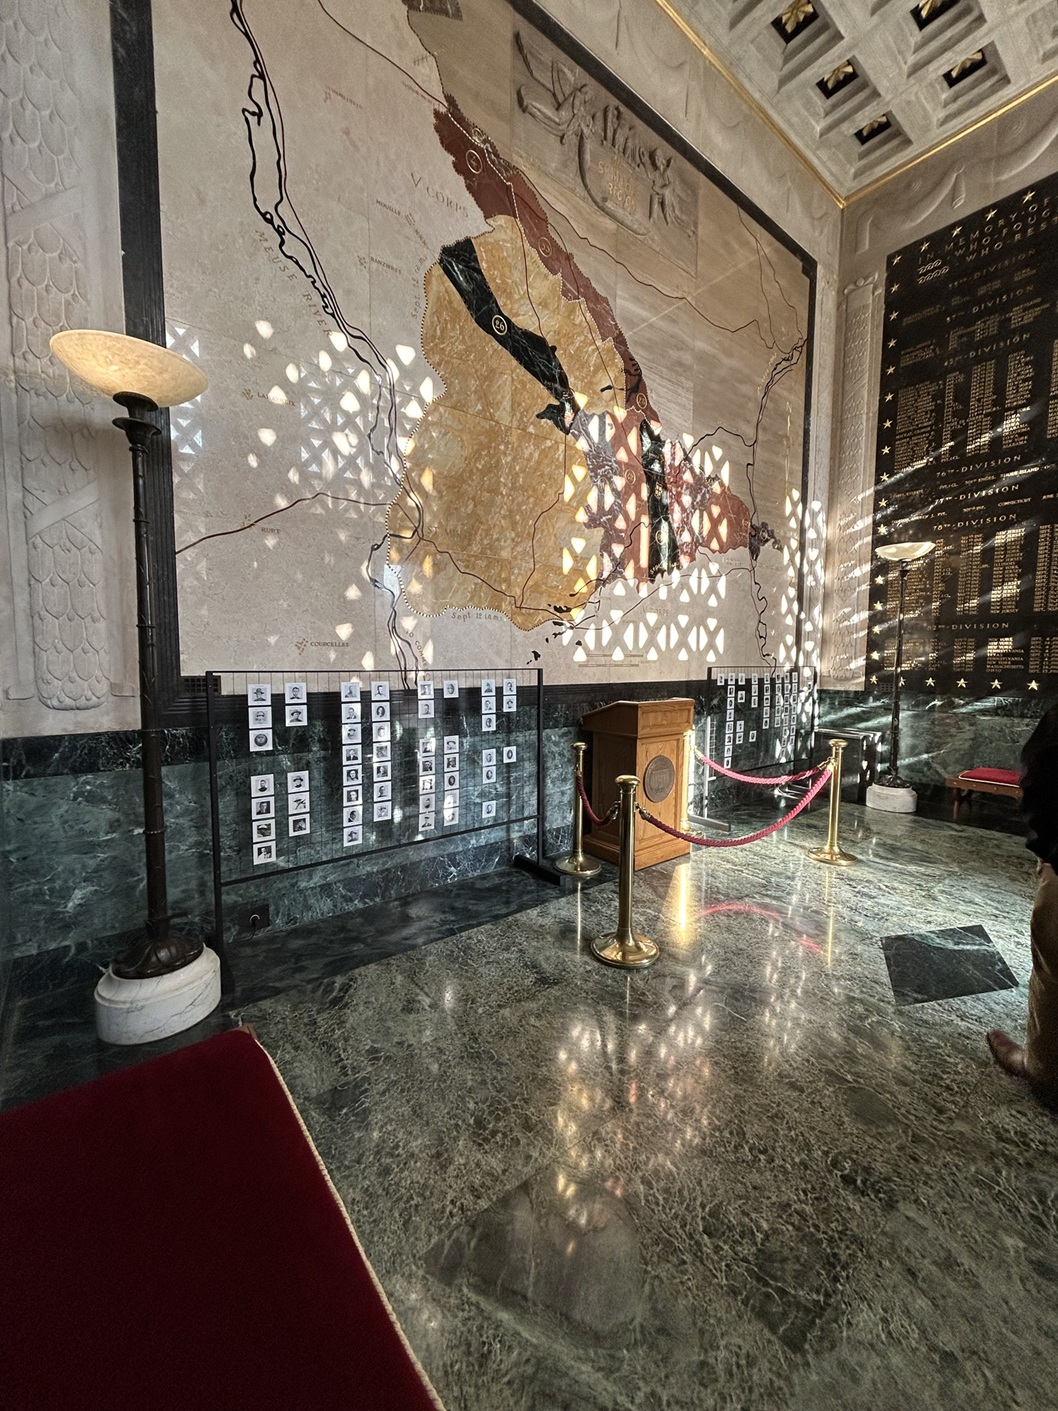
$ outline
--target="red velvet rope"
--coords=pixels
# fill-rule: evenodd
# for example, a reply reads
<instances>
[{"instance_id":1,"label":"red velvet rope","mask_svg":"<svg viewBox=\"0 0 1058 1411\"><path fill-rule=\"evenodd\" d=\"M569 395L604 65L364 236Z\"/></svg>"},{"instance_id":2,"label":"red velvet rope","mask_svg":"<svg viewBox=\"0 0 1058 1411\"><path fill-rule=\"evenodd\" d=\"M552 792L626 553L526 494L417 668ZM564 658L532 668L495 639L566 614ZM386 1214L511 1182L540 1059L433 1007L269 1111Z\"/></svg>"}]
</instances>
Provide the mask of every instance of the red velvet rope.
<instances>
[{"instance_id":1,"label":"red velvet rope","mask_svg":"<svg viewBox=\"0 0 1058 1411\"><path fill-rule=\"evenodd\" d=\"M614 803L605 817L600 817L593 811L585 790L582 775L575 775L578 792L584 809L592 824L598 827L605 826L615 817L620 805L618 801Z\"/></svg>"},{"instance_id":2,"label":"red velvet rope","mask_svg":"<svg viewBox=\"0 0 1058 1411\"><path fill-rule=\"evenodd\" d=\"M787 775L763 777L746 775L731 770L710 759L695 747L694 751L697 761L725 777L744 783L776 786L798 781L814 776L829 765L829 760L804 771Z\"/></svg>"},{"instance_id":3,"label":"red velvet rope","mask_svg":"<svg viewBox=\"0 0 1058 1411\"><path fill-rule=\"evenodd\" d=\"M822 767L824 771L798 803L781 819L756 833L738 838L713 839L675 829L664 823L637 805L638 812L646 820L662 831L685 842L710 847L733 847L755 842L775 832L787 824L810 804L826 783L832 771L828 760Z\"/></svg>"}]
</instances>

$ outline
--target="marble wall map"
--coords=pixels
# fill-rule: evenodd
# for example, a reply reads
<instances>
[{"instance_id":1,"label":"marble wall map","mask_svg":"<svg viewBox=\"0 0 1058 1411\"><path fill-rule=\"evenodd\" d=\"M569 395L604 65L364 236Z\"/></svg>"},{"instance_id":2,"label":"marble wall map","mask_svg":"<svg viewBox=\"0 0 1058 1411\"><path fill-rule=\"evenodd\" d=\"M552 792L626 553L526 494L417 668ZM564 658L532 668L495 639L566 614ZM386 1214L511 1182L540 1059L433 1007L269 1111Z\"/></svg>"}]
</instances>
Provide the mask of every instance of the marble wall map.
<instances>
[{"instance_id":1,"label":"marble wall map","mask_svg":"<svg viewBox=\"0 0 1058 1411\"><path fill-rule=\"evenodd\" d=\"M174 495L183 669L500 662L545 666L550 680L626 678L630 668L659 680L724 661L783 669L796 664L810 284L809 265L730 198L590 62L501 0L409 7L400 0L337 0L301 7L270 0L174 0L155 13L165 296L171 343L203 365L212 385L200 402L174 412Z\"/></svg>"},{"instance_id":2,"label":"marble wall map","mask_svg":"<svg viewBox=\"0 0 1058 1411\"><path fill-rule=\"evenodd\" d=\"M874 543L933 538L939 548L909 573L905 657L909 686L981 694L1030 695L1058 685L1058 289L1058 178L1050 177L888 257L878 436ZM877 559L872 568L868 679L873 685L892 659L898 573Z\"/></svg>"}]
</instances>

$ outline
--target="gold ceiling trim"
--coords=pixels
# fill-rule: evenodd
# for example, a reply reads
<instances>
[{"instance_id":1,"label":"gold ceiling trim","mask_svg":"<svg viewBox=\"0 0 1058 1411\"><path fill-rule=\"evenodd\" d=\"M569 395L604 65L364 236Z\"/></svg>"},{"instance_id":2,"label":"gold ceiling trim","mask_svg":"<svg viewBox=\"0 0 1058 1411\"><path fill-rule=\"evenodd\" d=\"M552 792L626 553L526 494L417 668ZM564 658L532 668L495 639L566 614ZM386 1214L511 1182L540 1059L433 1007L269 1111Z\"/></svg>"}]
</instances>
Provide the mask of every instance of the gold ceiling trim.
<instances>
[{"instance_id":1,"label":"gold ceiling trim","mask_svg":"<svg viewBox=\"0 0 1058 1411\"><path fill-rule=\"evenodd\" d=\"M842 201L844 207L873 193L890 181L902 175L919 164L1008 113L1058 82L1058 74L1054 74L1011 99L994 111L972 122L890 172L886 173L867 185L857 190Z\"/></svg>"},{"instance_id":2,"label":"gold ceiling trim","mask_svg":"<svg viewBox=\"0 0 1058 1411\"><path fill-rule=\"evenodd\" d=\"M842 196L828 181L764 106L676 10L670 0L653 0L656 4L684 36L719 74L728 81L755 115L795 158L841 209L873 193L919 164L1001 117L1058 82L1058 72L1009 100L993 112L975 120L923 152L847 196Z\"/></svg>"},{"instance_id":3,"label":"gold ceiling trim","mask_svg":"<svg viewBox=\"0 0 1058 1411\"><path fill-rule=\"evenodd\" d=\"M799 147L759 101L752 95L728 67L675 9L669 0L655 0L656 4L717 72L735 89L758 118L828 194L841 209L847 201L827 181Z\"/></svg>"}]
</instances>

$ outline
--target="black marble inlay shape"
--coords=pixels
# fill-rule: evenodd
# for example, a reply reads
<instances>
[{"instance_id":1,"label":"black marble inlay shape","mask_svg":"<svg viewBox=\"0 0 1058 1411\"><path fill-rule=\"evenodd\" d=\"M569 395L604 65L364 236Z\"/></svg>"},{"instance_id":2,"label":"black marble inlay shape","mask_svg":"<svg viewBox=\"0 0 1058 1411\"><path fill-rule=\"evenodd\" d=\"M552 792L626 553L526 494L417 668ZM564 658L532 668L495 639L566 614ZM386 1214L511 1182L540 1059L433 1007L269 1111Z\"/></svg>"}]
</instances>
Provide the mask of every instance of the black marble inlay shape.
<instances>
[{"instance_id":1,"label":"black marble inlay shape","mask_svg":"<svg viewBox=\"0 0 1058 1411\"><path fill-rule=\"evenodd\" d=\"M881 942L897 1006L922 1003L1015 988L1018 982L982 925L969 926L883 937Z\"/></svg>"}]
</instances>

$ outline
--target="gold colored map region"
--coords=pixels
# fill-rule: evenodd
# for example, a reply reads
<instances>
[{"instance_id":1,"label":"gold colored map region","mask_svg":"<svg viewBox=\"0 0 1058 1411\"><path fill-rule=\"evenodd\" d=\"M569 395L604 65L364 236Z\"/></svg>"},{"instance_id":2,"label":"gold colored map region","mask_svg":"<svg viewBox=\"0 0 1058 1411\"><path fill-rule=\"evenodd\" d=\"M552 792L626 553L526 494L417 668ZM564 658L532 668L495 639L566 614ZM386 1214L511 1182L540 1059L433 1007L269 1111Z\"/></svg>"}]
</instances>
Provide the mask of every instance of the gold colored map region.
<instances>
[{"instance_id":1,"label":"gold colored map region","mask_svg":"<svg viewBox=\"0 0 1058 1411\"><path fill-rule=\"evenodd\" d=\"M586 606L599 586L602 531L583 524L596 496L578 440L537 415L555 398L475 322L439 265L428 270L422 341L426 358L443 380L445 393L428 406L417 428L402 489L389 512L390 559L399 570L413 611L432 615L452 606L495 609L525 631L554 620L556 610L575 614ZM584 302L563 297L560 278L547 270L512 217L491 219L489 232L473 241L480 265L505 317L553 343L582 409L589 416L624 404L624 365L612 342L603 340Z\"/></svg>"}]
</instances>

